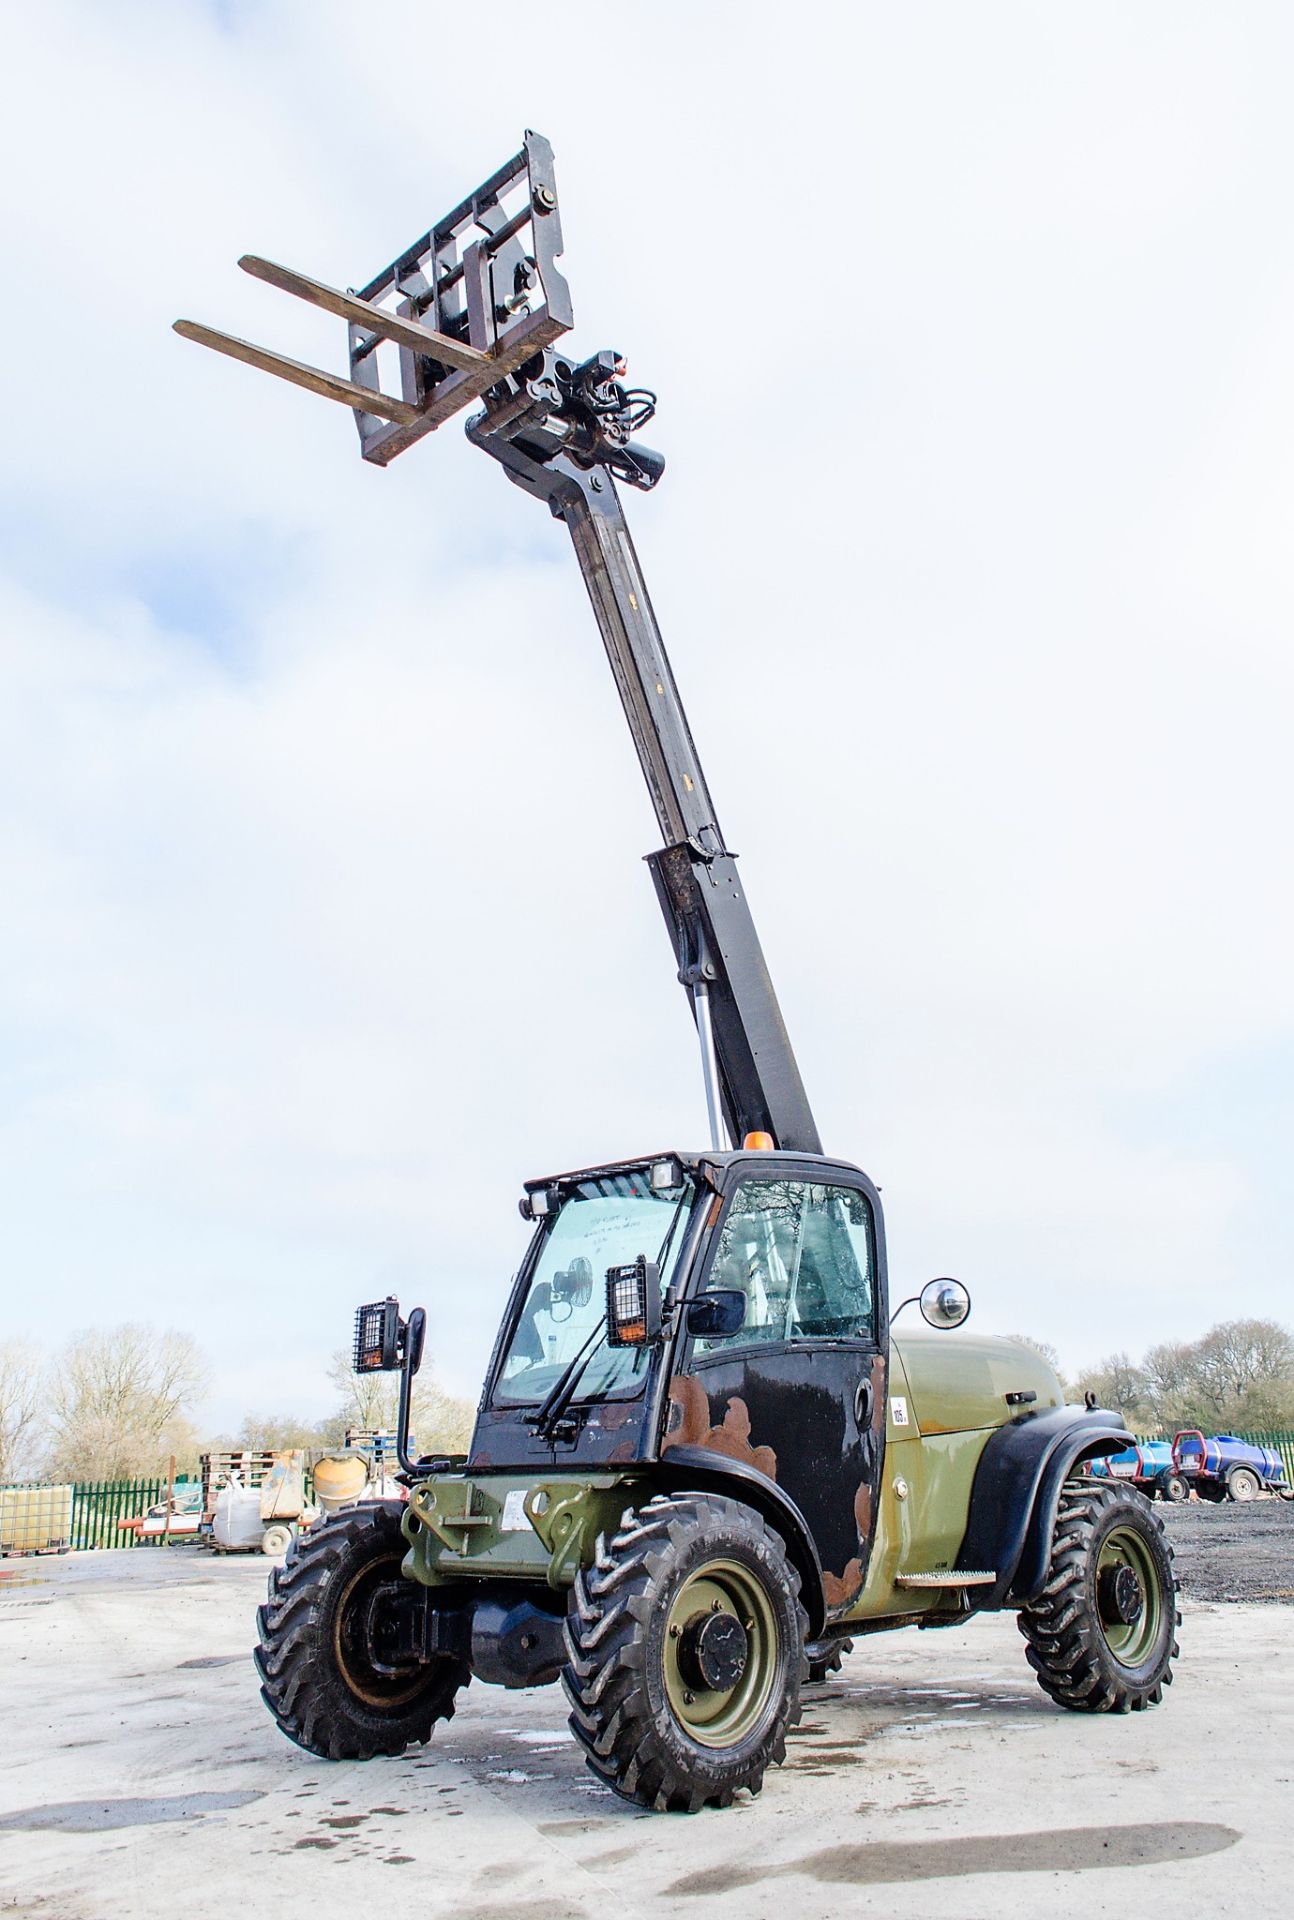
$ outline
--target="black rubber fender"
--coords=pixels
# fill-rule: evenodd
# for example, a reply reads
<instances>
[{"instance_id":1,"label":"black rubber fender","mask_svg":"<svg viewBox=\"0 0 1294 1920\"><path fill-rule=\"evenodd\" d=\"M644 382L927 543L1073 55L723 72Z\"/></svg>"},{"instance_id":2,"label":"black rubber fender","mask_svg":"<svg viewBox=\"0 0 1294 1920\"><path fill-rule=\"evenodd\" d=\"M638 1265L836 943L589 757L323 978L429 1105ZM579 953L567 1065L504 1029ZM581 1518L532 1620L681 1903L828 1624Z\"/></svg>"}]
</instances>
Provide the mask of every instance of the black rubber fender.
<instances>
[{"instance_id":1,"label":"black rubber fender","mask_svg":"<svg viewBox=\"0 0 1294 1920\"><path fill-rule=\"evenodd\" d=\"M1036 1597L1045 1581L1061 1487L1079 1461L1118 1452L1136 1444L1113 1412L1068 1405L1006 1423L991 1435L980 1457L972 1488L967 1529L958 1557L957 1568L968 1571L994 1570L998 1576L994 1586L971 1590L970 1597L976 1611L1023 1607Z\"/></svg>"}]
</instances>

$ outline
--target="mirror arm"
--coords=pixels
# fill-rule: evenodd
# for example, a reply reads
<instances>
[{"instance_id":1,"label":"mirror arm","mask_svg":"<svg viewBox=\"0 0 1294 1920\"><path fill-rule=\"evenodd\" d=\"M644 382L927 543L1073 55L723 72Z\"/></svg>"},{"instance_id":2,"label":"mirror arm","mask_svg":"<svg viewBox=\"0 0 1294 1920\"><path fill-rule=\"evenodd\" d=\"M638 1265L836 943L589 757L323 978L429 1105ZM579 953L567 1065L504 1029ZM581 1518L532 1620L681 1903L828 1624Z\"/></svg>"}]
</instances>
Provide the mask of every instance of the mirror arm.
<instances>
[{"instance_id":1,"label":"mirror arm","mask_svg":"<svg viewBox=\"0 0 1294 1920\"><path fill-rule=\"evenodd\" d=\"M398 1405L396 1447L398 1461L403 1473L412 1474L416 1471L415 1463L409 1458L409 1434L412 1382L421 1364L425 1335L426 1314L422 1308L411 1309L404 1331L402 1362Z\"/></svg>"},{"instance_id":2,"label":"mirror arm","mask_svg":"<svg viewBox=\"0 0 1294 1920\"><path fill-rule=\"evenodd\" d=\"M920 1296L909 1296L896 1306L890 1316L888 1325L892 1328L896 1320L905 1307L918 1303Z\"/></svg>"}]
</instances>

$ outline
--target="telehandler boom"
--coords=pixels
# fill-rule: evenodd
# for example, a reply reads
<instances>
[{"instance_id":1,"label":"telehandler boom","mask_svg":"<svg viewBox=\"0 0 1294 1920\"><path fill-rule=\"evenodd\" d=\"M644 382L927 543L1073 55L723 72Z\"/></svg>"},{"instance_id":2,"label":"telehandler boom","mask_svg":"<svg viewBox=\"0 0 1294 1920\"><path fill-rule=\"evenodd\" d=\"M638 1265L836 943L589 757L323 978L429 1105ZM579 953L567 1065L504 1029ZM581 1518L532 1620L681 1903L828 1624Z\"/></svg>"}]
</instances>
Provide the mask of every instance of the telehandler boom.
<instances>
[{"instance_id":1,"label":"telehandler boom","mask_svg":"<svg viewBox=\"0 0 1294 1920\"><path fill-rule=\"evenodd\" d=\"M520 1209L535 1230L505 1308L467 1457L412 1457L408 1430L426 1315L377 1301L356 1314L355 1369L400 1369L399 1450L407 1503L366 1503L332 1517L295 1541L259 1615L261 1692L282 1730L311 1753L361 1759L426 1740L471 1679L521 1687L562 1678L588 1765L618 1793L657 1810L694 1810L758 1788L800 1712L801 1686L835 1670L857 1636L900 1626L952 1627L987 1609L1015 1611L1041 1686L1073 1711L1127 1711L1157 1703L1172 1675L1178 1617L1170 1549L1149 1503L1125 1485L1088 1476L1086 1464L1132 1443L1116 1415L1066 1404L1054 1372L1018 1342L945 1336L970 1312L965 1288L941 1278L890 1312L880 1195L860 1167L824 1154L731 851L726 846L623 515L617 483L649 491L665 463L636 437L655 412L655 395L628 386L618 352L567 357L557 345L572 324L551 148L531 132L522 151L355 294L249 255L244 269L348 323L349 375L329 373L185 320L179 333L353 408L364 459L381 466L469 405L468 437L568 527L665 841L648 859L700 1040L711 1142L527 1182ZM916 1301L936 1336L889 1334L896 1312ZM380 356L398 361L398 394L379 384Z\"/></svg>"}]
</instances>

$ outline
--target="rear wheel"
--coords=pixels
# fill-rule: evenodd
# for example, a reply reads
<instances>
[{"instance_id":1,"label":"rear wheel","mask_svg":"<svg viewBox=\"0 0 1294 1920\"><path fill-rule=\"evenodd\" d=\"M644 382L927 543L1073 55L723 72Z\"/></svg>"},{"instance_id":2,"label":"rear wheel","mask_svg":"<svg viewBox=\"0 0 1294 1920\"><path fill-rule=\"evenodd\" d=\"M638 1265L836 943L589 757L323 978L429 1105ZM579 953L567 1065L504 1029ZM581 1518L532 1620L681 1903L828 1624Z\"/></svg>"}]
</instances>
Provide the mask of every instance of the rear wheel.
<instances>
[{"instance_id":1,"label":"rear wheel","mask_svg":"<svg viewBox=\"0 0 1294 1920\"><path fill-rule=\"evenodd\" d=\"M753 1510L732 1499L698 1493L654 1498L637 1513L627 1511L614 1538L600 1537L595 1564L576 1579L568 1611L563 1682L572 1707L570 1726L592 1770L621 1796L660 1811L696 1811L705 1805L728 1806L739 1787L758 1793L767 1766L784 1759L786 1730L799 1719L806 1615L799 1601L799 1580L780 1539Z\"/></svg>"},{"instance_id":2,"label":"rear wheel","mask_svg":"<svg viewBox=\"0 0 1294 1920\"><path fill-rule=\"evenodd\" d=\"M1185 1502L1189 1497L1189 1489L1183 1475L1168 1469L1160 1477L1157 1484L1160 1497L1173 1504Z\"/></svg>"},{"instance_id":3,"label":"rear wheel","mask_svg":"<svg viewBox=\"0 0 1294 1920\"><path fill-rule=\"evenodd\" d=\"M1261 1489L1261 1483L1257 1474L1247 1467L1237 1466L1228 1473L1226 1484L1226 1492L1229 1499L1236 1502L1248 1502L1258 1497Z\"/></svg>"},{"instance_id":4,"label":"rear wheel","mask_svg":"<svg viewBox=\"0 0 1294 1920\"><path fill-rule=\"evenodd\" d=\"M282 1732L305 1750L330 1759L359 1759L400 1754L409 1744L427 1742L437 1721L452 1718L456 1693L471 1677L466 1662L444 1657L399 1675L383 1672L373 1664L366 1629L367 1612L379 1587L398 1580L406 1546L401 1530L402 1506L398 1503L359 1505L330 1517L293 1541L284 1564L271 1572L268 1599L256 1615L261 1640L254 1657L262 1682L261 1694Z\"/></svg>"},{"instance_id":5,"label":"rear wheel","mask_svg":"<svg viewBox=\"0 0 1294 1920\"><path fill-rule=\"evenodd\" d=\"M1047 1578L1038 1600L1019 1614L1018 1625L1029 1643L1027 1656L1044 1691L1069 1710L1091 1712L1140 1710L1160 1702L1164 1685L1171 1684L1179 1623L1171 1551L1156 1513L1143 1496L1123 1486L1090 1482L1067 1482L1061 1496Z\"/></svg>"}]
</instances>

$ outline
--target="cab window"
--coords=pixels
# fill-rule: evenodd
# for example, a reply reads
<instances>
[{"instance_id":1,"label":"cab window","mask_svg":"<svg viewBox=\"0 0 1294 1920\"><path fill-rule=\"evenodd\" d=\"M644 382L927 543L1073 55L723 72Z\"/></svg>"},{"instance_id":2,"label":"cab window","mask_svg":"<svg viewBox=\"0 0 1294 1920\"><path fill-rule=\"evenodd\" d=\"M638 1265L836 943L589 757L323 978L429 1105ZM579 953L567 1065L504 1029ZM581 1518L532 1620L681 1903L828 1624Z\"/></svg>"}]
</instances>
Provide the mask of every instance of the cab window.
<instances>
[{"instance_id":1,"label":"cab window","mask_svg":"<svg viewBox=\"0 0 1294 1920\"><path fill-rule=\"evenodd\" d=\"M731 1288L744 1293L747 1310L742 1328L732 1336L696 1340L697 1351L731 1352L744 1346L801 1339L869 1337L874 1331L874 1270L871 1210L865 1196L855 1190L822 1183L754 1178L741 1183L730 1202L707 1280L710 1289Z\"/></svg>"}]
</instances>

